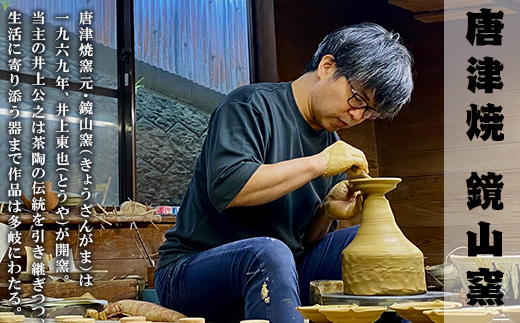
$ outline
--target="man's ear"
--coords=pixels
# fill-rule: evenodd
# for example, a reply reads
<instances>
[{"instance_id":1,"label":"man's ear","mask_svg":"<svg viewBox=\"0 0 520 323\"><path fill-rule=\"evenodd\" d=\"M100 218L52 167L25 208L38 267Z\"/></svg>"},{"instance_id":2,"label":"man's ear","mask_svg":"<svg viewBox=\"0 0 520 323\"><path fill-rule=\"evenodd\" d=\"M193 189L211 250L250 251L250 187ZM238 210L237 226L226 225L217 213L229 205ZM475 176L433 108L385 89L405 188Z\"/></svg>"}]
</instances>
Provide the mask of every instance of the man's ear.
<instances>
[{"instance_id":1,"label":"man's ear","mask_svg":"<svg viewBox=\"0 0 520 323\"><path fill-rule=\"evenodd\" d=\"M334 57L330 54L328 54L323 56L318 66L317 72L319 80L320 79L325 79L330 77L335 74L336 68L336 64L334 60Z\"/></svg>"}]
</instances>

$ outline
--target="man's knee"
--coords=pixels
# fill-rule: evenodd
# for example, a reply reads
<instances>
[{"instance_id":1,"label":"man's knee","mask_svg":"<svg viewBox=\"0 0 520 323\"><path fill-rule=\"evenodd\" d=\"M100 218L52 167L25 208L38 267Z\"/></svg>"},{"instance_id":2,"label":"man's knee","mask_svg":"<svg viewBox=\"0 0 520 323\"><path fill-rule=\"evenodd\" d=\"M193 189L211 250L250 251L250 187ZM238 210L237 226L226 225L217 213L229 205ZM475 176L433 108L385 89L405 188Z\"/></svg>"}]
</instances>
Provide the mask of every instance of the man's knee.
<instances>
[{"instance_id":1,"label":"man's knee","mask_svg":"<svg viewBox=\"0 0 520 323\"><path fill-rule=\"evenodd\" d=\"M289 247L281 241L277 239L266 237L258 237L250 239L251 244L248 245L246 249L255 257L259 264L260 268L271 272L279 270L286 272L296 272L295 264L293 255Z\"/></svg>"}]
</instances>

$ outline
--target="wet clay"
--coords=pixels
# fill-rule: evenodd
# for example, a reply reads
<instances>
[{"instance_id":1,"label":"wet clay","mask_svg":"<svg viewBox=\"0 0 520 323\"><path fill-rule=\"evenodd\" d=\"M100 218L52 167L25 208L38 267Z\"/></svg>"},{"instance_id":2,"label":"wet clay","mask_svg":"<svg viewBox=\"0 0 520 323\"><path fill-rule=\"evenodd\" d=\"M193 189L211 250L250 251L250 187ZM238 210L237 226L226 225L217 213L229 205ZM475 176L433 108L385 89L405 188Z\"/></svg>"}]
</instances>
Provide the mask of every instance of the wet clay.
<instances>
[{"instance_id":1,"label":"wet clay","mask_svg":"<svg viewBox=\"0 0 520 323\"><path fill-rule=\"evenodd\" d=\"M326 164L326 168L322 175L324 177L335 175L343 172L352 167L353 165L352 163L348 164L345 163L345 156L352 155L352 152L359 151L362 155L362 152L355 148L340 140L338 140L333 144L328 147L323 151L323 155L325 159ZM361 158L357 161L361 162Z\"/></svg>"},{"instance_id":2,"label":"wet clay","mask_svg":"<svg viewBox=\"0 0 520 323\"><path fill-rule=\"evenodd\" d=\"M265 303L269 303L270 301L269 292L267 287L267 283L265 281L262 285L261 293L261 297L262 299Z\"/></svg>"},{"instance_id":3,"label":"wet clay","mask_svg":"<svg viewBox=\"0 0 520 323\"><path fill-rule=\"evenodd\" d=\"M344 284L344 294L357 295L406 295L421 294L426 292L424 261L423 253L406 238L396 223L389 203L384 195L396 187L402 179L396 178L365 178L350 180L355 189L364 193L365 197L360 228L356 236L349 246L342 251L342 276Z\"/></svg>"}]
</instances>

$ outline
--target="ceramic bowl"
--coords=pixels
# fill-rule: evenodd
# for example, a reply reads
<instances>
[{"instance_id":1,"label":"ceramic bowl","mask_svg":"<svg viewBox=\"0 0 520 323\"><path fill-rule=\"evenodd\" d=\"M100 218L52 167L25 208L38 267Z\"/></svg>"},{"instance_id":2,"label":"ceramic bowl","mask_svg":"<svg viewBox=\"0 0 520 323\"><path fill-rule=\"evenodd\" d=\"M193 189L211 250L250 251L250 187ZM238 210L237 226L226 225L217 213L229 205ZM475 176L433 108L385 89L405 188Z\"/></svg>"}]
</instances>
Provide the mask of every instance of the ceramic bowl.
<instances>
[{"instance_id":1,"label":"ceramic bowl","mask_svg":"<svg viewBox=\"0 0 520 323\"><path fill-rule=\"evenodd\" d=\"M455 302L445 302L441 300L434 300L436 301L424 302L418 302L398 303L392 304L389 308L396 311L398 315L412 322L417 323L432 323L431 319L422 312L437 309L444 309L461 308L463 304Z\"/></svg>"},{"instance_id":2,"label":"ceramic bowl","mask_svg":"<svg viewBox=\"0 0 520 323\"><path fill-rule=\"evenodd\" d=\"M520 323L520 306L506 306L501 308L500 307L500 311L513 322L516 323Z\"/></svg>"},{"instance_id":3,"label":"ceramic bowl","mask_svg":"<svg viewBox=\"0 0 520 323\"><path fill-rule=\"evenodd\" d=\"M498 310L491 309L485 308L466 308L462 309L437 309L428 311L424 311L424 314L428 316L433 322L438 323L445 323L443 322L452 323L488 323L492 321L494 317L500 314Z\"/></svg>"},{"instance_id":4,"label":"ceramic bowl","mask_svg":"<svg viewBox=\"0 0 520 323\"><path fill-rule=\"evenodd\" d=\"M318 305L319 304L312 306L302 306L296 307L296 311L297 309L303 317L312 321L316 323L330 323L332 322L328 320L325 315L319 312L320 307L321 308L332 307L336 307L339 305L332 305L328 306Z\"/></svg>"},{"instance_id":5,"label":"ceramic bowl","mask_svg":"<svg viewBox=\"0 0 520 323\"><path fill-rule=\"evenodd\" d=\"M346 305L339 305L335 307L323 308L319 308L319 312L325 315L328 320L334 323L370 323L374 322L379 319L383 312L384 312L388 309L384 306L368 306Z\"/></svg>"}]
</instances>

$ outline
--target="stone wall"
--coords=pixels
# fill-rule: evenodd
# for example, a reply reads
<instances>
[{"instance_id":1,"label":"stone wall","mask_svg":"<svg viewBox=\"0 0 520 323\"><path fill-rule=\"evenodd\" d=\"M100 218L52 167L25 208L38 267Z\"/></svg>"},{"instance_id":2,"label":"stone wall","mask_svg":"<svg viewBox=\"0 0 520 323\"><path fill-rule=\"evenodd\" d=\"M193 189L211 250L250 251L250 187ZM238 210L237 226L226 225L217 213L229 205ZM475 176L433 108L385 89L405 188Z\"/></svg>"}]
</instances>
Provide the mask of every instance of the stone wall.
<instances>
[{"instance_id":1,"label":"stone wall","mask_svg":"<svg viewBox=\"0 0 520 323\"><path fill-rule=\"evenodd\" d=\"M137 200L142 203L146 203L154 205L179 205L185 192L192 175L206 135L209 119L209 115L185 104L152 91L144 87L140 87L137 92L136 99L136 114L137 120L136 124L137 158Z\"/></svg>"}]
</instances>

